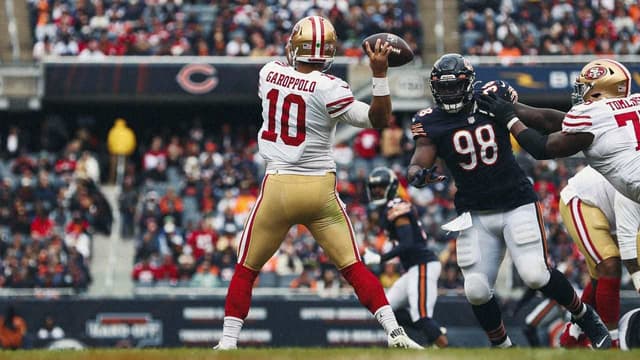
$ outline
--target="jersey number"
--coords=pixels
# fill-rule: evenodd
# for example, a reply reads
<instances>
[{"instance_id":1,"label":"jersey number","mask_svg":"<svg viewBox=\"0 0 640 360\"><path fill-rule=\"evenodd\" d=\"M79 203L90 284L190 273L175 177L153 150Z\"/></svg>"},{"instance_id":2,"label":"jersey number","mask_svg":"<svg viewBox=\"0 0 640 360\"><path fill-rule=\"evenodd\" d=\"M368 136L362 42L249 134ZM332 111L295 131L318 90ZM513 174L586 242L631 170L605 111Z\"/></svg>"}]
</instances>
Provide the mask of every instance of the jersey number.
<instances>
[{"instance_id":1,"label":"jersey number","mask_svg":"<svg viewBox=\"0 0 640 360\"><path fill-rule=\"evenodd\" d=\"M306 105L303 98L299 95L295 94L288 94L283 100L280 119L281 127L280 139L287 145L294 146L298 146L306 139L306 128L305 123ZM267 98L269 102L268 117L268 129L262 132L261 138L275 143L278 135L276 131L276 112L279 95L278 89L272 89L267 94ZM295 135L291 136L289 133L290 126L289 122L290 118L290 113L292 104L296 105L297 113L295 116Z\"/></svg>"},{"instance_id":2,"label":"jersey number","mask_svg":"<svg viewBox=\"0 0 640 360\"><path fill-rule=\"evenodd\" d=\"M476 168L479 161L486 165L491 165L495 164L498 158L498 147L495 138L495 133L492 125L488 124L483 126L478 127L472 132L468 130L458 130L453 136L453 144L457 153L463 155L469 155L469 160L466 162L460 162L459 166L465 170L472 170ZM477 147L476 142L480 148L479 155L476 149Z\"/></svg>"},{"instance_id":3,"label":"jersey number","mask_svg":"<svg viewBox=\"0 0 640 360\"><path fill-rule=\"evenodd\" d=\"M630 112L624 113L614 115L619 127L626 126L629 120L632 124L635 136L637 142L636 151L640 150L640 117L637 111Z\"/></svg>"}]
</instances>

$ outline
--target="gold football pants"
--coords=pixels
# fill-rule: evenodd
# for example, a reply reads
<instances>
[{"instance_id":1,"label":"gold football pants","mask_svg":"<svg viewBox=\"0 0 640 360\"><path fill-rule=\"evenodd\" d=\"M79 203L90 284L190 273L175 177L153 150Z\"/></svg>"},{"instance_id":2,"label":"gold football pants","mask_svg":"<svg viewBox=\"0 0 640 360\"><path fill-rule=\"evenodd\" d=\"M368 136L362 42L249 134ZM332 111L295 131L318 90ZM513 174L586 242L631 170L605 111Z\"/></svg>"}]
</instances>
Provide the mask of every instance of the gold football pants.
<instances>
[{"instance_id":1,"label":"gold football pants","mask_svg":"<svg viewBox=\"0 0 640 360\"><path fill-rule=\"evenodd\" d=\"M263 180L261 192L245 224L238 250L238 263L258 272L279 248L287 233L293 225L300 224L306 226L327 255L339 270L360 260L353 230L344 205L337 195L335 173L328 173L322 176L279 174L267 174Z\"/></svg>"}]
</instances>

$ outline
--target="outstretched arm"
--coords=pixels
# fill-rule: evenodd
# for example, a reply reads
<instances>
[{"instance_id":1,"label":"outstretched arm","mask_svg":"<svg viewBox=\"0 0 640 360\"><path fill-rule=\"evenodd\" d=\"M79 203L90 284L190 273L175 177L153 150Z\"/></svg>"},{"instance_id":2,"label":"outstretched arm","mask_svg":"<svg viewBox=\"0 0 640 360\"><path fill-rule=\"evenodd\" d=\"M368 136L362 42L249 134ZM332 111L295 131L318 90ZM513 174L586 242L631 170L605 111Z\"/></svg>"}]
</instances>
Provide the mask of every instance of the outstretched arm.
<instances>
[{"instance_id":1,"label":"outstretched arm","mask_svg":"<svg viewBox=\"0 0 640 360\"><path fill-rule=\"evenodd\" d=\"M555 132L549 135L543 135L536 130L527 127L523 122L518 120L509 129L521 146L535 158L540 160L567 157L585 149L590 146L593 141L594 136L590 133L575 133Z\"/></svg>"},{"instance_id":2,"label":"outstretched arm","mask_svg":"<svg viewBox=\"0 0 640 360\"><path fill-rule=\"evenodd\" d=\"M565 113L554 109L532 107L528 105L520 103L515 103L514 106L517 117L527 126L537 130L545 134L549 134L554 132L561 131L562 127L562 123Z\"/></svg>"},{"instance_id":3,"label":"outstretched arm","mask_svg":"<svg viewBox=\"0 0 640 360\"><path fill-rule=\"evenodd\" d=\"M534 129L527 127L524 122L520 120L516 113L514 105L492 94L488 95L481 95L478 100L482 107L489 110L490 113L494 114L494 121L507 127L511 133L515 136L520 145L535 158L539 160L556 158L570 156L590 146L594 137L592 133L576 133L554 132L549 135L544 135Z\"/></svg>"}]
</instances>

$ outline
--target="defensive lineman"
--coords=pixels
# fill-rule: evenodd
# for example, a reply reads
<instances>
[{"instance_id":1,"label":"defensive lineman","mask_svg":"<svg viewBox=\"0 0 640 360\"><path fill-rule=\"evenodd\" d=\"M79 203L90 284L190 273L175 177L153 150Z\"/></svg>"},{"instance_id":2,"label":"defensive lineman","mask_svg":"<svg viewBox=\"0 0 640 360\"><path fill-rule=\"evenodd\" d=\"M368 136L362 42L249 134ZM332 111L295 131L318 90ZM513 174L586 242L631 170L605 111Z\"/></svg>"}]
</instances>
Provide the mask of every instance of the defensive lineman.
<instances>
[{"instance_id":1,"label":"defensive lineman","mask_svg":"<svg viewBox=\"0 0 640 360\"><path fill-rule=\"evenodd\" d=\"M473 90L475 72L470 62L459 54L446 54L436 62L430 75L431 88L437 106L420 112L416 115L412 129L417 146L408 169L408 177L413 186L425 186L433 175L430 169L438 156L444 159L456 182L455 206L460 217L442 228L461 232L457 242L457 258L465 279L465 293L477 319L494 347L508 347L512 345L503 323L500 309L493 293L496 276L506 248L508 249L520 276L527 286L540 291L568 309L590 338L595 348L609 348L612 341L605 326L592 308L583 304L563 274L548 267L544 226L539 205L531 184L516 162L512 152L508 130L495 126L491 117L478 111ZM505 96L511 101L515 101L502 87L500 96Z\"/></svg>"}]
</instances>

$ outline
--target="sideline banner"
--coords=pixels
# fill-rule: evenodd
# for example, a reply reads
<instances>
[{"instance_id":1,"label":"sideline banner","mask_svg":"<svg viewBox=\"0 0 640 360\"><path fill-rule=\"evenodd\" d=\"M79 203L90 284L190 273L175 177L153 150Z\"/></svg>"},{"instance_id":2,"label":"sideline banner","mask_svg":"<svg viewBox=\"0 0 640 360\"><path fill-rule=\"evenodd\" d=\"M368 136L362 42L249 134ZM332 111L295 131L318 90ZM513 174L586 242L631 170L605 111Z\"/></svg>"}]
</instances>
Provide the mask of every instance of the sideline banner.
<instances>
[{"instance_id":1,"label":"sideline banner","mask_svg":"<svg viewBox=\"0 0 640 360\"><path fill-rule=\"evenodd\" d=\"M224 297L190 299L80 299L3 301L0 310L3 314L8 304L13 305L17 314L25 319L28 325L29 343L34 347L49 347L52 340L41 340L36 337L47 316L52 316L58 326L64 330L66 339L75 340L87 347L190 347L195 346L210 347L220 339L224 314ZM354 299L307 299L273 298L255 298L240 337L240 346L272 347L295 346L331 347L338 346L386 346L386 335L372 315ZM477 324L470 307L463 296L440 296L436 305L434 318L447 328L451 346L489 346L485 335ZM523 337L524 317L537 303L533 301L514 318L505 313L505 323L514 341L523 345L528 342ZM623 312L640 305L637 299L624 299L622 303ZM423 335L405 325L410 336L419 341L424 341ZM398 314L401 323L409 314Z\"/></svg>"},{"instance_id":2,"label":"sideline banner","mask_svg":"<svg viewBox=\"0 0 640 360\"><path fill-rule=\"evenodd\" d=\"M92 62L66 61L64 62L47 62L43 64L45 81L44 100L54 102L117 102L126 103L136 101L172 103L176 102L209 103L213 102L258 104L259 100L257 95L259 71L264 64L260 62L199 62L195 63L159 62ZM342 78L346 78L347 68L346 64L333 64L331 73Z\"/></svg>"}]
</instances>

